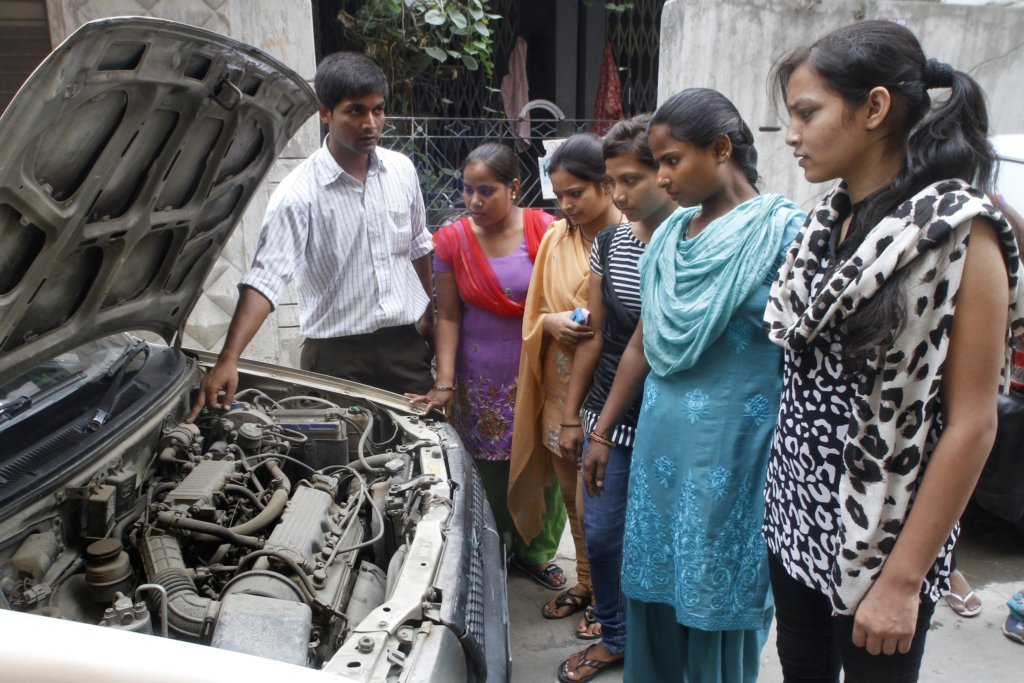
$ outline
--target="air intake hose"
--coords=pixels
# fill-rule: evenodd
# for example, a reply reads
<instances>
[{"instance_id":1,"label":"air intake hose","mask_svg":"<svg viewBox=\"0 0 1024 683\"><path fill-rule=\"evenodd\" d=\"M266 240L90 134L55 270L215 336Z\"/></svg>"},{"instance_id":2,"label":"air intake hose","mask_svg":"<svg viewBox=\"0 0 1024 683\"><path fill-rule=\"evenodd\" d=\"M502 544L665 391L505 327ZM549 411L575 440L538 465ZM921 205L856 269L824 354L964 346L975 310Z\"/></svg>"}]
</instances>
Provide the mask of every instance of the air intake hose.
<instances>
[{"instance_id":1,"label":"air intake hose","mask_svg":"<svg viewBox=\"0 0 1024 683\"><path fill-rule=\"evenodd\" d=\"M219 602L200 595L185 565L178 542L173 536L148 534L143 540L141 552L147 577L151 582L162 586L167 590L168 612L168 628L177 635L193 639L202 639L214 622L219 608Z\"/></svg>"}]
</instances>

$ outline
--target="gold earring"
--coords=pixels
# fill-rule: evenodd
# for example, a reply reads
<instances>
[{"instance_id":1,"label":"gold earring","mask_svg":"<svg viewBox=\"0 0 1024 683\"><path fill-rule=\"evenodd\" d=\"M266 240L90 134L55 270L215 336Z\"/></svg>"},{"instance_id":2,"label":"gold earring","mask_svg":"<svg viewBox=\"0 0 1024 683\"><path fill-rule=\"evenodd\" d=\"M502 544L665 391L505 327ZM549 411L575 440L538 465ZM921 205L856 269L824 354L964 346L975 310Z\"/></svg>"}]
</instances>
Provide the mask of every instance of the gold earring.
<instances>
[{"instance_id":1,"label":"gold earring","mask_svg":"<svg viewBox=\"0 0 1024 683\"><path fill-rule=\"evenodd\" d=\"M718 163L721 164L725 163L730 157L727 153L722 153L718 158Z\"/></svg>"}]
</instances>

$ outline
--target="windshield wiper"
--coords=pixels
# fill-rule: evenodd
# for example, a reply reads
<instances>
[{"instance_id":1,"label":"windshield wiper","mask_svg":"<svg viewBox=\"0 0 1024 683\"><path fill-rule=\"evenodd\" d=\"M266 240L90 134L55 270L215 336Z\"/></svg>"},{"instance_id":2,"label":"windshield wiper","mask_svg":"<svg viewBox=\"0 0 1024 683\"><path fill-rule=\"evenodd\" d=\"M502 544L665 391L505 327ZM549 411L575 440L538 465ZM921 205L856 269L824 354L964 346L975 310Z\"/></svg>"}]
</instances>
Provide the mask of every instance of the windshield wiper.
<instances>
[{"instance_id":1,"label":"windshield wiper","mask_svg":"<svg viewBox=\"0 0 1024 683\"><path fill-rule=\"evenodd\" d=\"M103 377L110 380L110 384L100 403L86 427L86 431L95 431L111 417L117 398L125 379L128 375L127 371L131 362L141 353L148 357L149 345L143 340L137 340L124 350L105 372Z\"/></svg>"},{"instance_id":2,"label":"windshield wiper","mask_svg":"<svg viewBox=\"0 0 1024 683\"><path fill-rule=\"evenodd\" d=\"M28 395L23 395L0 404L0 423L10 420L36 404L54 395L87 378L85 371L79 370L54 385Z\"/></svg>"}]
</instances>

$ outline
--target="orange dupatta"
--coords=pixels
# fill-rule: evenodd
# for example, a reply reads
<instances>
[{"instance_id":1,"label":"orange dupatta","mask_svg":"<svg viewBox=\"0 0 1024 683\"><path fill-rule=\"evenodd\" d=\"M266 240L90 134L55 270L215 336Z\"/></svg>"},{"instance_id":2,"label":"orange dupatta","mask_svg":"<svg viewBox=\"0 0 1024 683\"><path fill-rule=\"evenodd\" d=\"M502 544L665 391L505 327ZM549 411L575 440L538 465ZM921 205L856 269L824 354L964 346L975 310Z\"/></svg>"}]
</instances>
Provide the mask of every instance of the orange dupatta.
<instances>
[{"instance_id":1,"label":"orange dupatta","mask_svg":"<svg viewBox=\"0 0 1024 683\"><path fill-rule=\"evenodd\" d=\"M523 341L518 378L511 456L508 496L510 513L521 536L528 543L539 534L546 509L543 491L556 477L550 458L560 456L551 452L544 444L543 409L547 397L542 374L544 355L553 344L571 360L575 350L545 336L543 330L543 319L546 314L571 310L578 306L585 306L590 277L589 254L578 234L568 234L566 220L558 220L551 224L540 245L531 279L523 316Z\"/></svg>"}]
</instances>

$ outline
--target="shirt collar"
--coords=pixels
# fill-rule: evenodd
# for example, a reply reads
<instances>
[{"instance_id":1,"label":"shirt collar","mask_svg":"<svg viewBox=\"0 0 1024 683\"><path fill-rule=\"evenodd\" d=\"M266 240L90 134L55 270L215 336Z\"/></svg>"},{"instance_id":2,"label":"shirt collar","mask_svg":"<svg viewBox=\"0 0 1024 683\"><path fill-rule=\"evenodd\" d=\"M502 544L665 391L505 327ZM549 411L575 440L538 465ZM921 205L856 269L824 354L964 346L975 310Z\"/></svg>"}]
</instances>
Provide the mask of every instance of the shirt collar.
<instances>
[{"instance_id":1,"label":"shirt collar","mask_svg":"<svg viewBox=\"0 0 1024 683\"><path fill-rule=\"evenodd\" d=\"M320 148L313 154L312 163L319 181L324 187L343 177L353 177L339 165L333 157L327 147L327 137L325 136ZM375 175L379 172L386 172L387 168L382 156L379 152L379 148L375 148L370 155L368 178Z\"/></svg>"}]
</instances>

